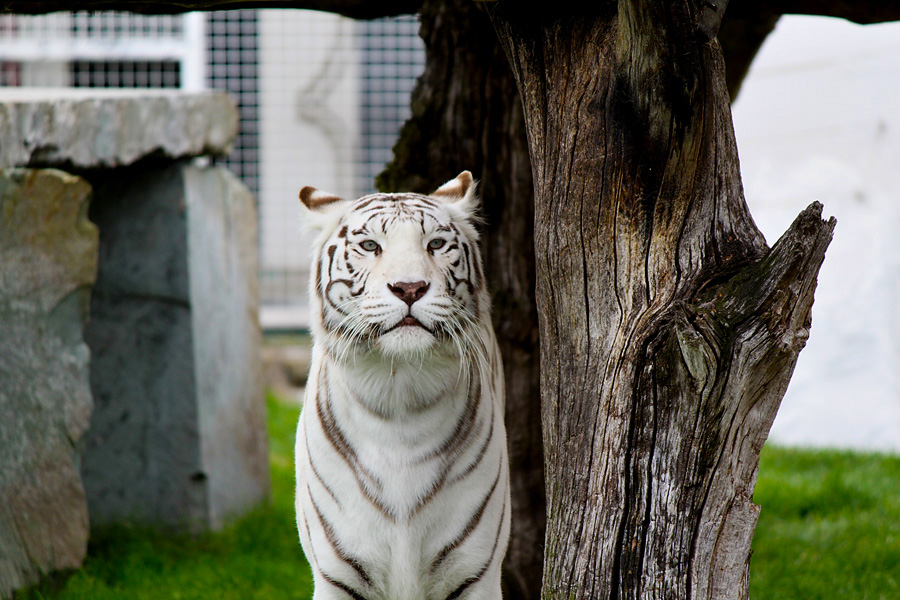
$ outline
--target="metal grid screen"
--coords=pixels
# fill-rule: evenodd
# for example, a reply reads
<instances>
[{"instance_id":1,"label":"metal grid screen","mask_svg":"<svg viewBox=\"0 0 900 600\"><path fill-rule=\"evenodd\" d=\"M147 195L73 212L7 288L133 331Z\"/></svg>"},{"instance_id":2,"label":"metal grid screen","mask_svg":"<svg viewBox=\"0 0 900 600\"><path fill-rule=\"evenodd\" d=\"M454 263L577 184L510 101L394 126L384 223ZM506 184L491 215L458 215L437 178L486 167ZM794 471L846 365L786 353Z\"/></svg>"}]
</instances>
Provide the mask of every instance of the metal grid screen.
<instances>
[{"instance_id":1,"label":"metal grid screen","mask_svg":"<svg viewBox=\"0 0 900 600\"><path fill-rule=\"evenodd\" d=\"M374 178L392 159L392 149L401 128L410 115L410 96L418 77L424 69L424 49L422 41L418 36L419 23L415 17L407 16L359 23L356 30L360 40L361 80L361 133L357 193L361 195L373 191Z\"/></svg>"},{"instance_id":2,"label":"metal grid screen","mask_svg":"<svg viewBox=\"0 0 900 600\"><path fill-rule=\"evenodd\" d=\"M261 185L260 189L261 285L264 327L302 327L308 320L306 314L310 238L302 236L296 194L303 185L310 185L350 198L374 191L374 178L392 158L392 148L410 112L410 94L424 66L424 46L418 35L418 19L413 16L358 22L323 13L260 11L260 131Z\"/></svg>"},{"instance_id":3,"label":"metal grid screen","mask_svg":"<svg viewBox=\"0 0 900 600\"><path fill-rule=\"evenodd\" d=\"M207 86L212 89L226 90L235 100L240 114L239 134L228 157L218 162L237 175L254 194L258 195L260 190L259 137L259 51L258 10L238 10L234 11L217 11L209 13L207 24Z\"/></svg>"},{"instance_id":4,"label":"metal grid screen","mask_svg":"<svg viewBox=\"0 0 900 600\"><path fill-rule=\"evenodd\" d=\"M179 63L175 61L75 61L69 64L69 76L70 84L74 87L110 88L181 88L181 71Z\"/></svg>"},{"instance_id":5,"label":"metal grid screen","mask_svg":"<svg viewBox=\"0 0 900 600\"><path fill-rule=\"evenodd\" d=\"M233 172L259 197L261 290L265 324L294 327L305 325L309 240L302 237L298 221L297 192L302 185L314 185L350 198L374 191L374 178L392 158L392 148L409 112L410 94L424 66L424 48L418 36L418 19L412 16L357 22L326 13L292 10L239 10L169 16L145 16L114 12L58 13L42 16L0 15L0 86L30 86L142 88L223 89L235 97L240 113L240 131L230 155L218 162ZM281 315L266 320L265 313Z\"/></svg>"},{"instance_id":6,"label":"metal grid screen","mask_svg":"<svg viewBox=\"0 0 900 600\"><path fill-rule=\"evenodd\" d=\"M198 76L203 72L203 52L197 46L202 37L202 18L195 16L144 16L118 12L56 13L40 16L0 15L0 84L7 86L69 87L137 87L198 89L203 85Z\"/></svg>"},{"instance_id":7,"label":"metal grid screen","mask_svg":"<svg viewBox=\"0 0 900 600\"><path fill-rule=\"evenodd\" d=\"M97 41L107 40L116 42L127 41L131 43L138 40L183 39L185 31L183 17L166 15L154 16L142 16L119 12L98 12L94 13L80 12L65 15L70 22L69 28L73 38Z\"/></svg>"}]
</instances>

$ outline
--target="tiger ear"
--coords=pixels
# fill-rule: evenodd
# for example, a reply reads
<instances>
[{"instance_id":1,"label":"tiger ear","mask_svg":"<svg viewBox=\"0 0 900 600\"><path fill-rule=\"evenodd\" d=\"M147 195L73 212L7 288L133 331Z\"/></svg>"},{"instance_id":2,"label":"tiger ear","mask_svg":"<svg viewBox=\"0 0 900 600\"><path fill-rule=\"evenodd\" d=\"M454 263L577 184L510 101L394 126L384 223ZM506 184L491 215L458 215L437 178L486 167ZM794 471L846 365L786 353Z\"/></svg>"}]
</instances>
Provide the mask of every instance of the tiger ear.
<instances>
[{"instance_id":1,"label":"tiger ear","mask_svg":"<svg viewBox=\"0 0 900 600\"><path fill-rule=\"evenodd\" d=\"M349 205L349 202L335 195L322 191L307 185L300 190L299 195L304 226L312 229L329 230L335 227Z\"/></svg>"},{"instance_id":2,"label":"tiger ear","mask_svg":"<svg viewBox=\"0 0 900 600\"><path fill-rule=\"evenodd\" d=\"M431 196L447 201L451 202L460 200L470 195L474 195L475 187L475 183L472 175L470 171L466 170L459 174L456 178L445 183L432 193Z\"/></svg>"},{"instance_id":3,"label":"tiger ear","mask_svg":"<svg viewBox=\"0 0 900 600\"><path fill-rule=\"evenodd\" d=\"M342 202L343 199L332 194L322 191L310 186L304 186L299 193L299 197L303 205L310 210L316 210L324 206L338 202Z\"/></svg>"},{"instance_id":4,"label":"tiger ear","mask_svg":"<svg viewBox=\"0 0 900 600\"><path fill-rule=\"evenodd\" d=\"M457 207L471 218L478 208L478 201L475 193L477 186L470 171L466 170L459 174L456 178L449 181L441 186L431 194L431 197L441 200Z\"/></svg>"}]
</instances>

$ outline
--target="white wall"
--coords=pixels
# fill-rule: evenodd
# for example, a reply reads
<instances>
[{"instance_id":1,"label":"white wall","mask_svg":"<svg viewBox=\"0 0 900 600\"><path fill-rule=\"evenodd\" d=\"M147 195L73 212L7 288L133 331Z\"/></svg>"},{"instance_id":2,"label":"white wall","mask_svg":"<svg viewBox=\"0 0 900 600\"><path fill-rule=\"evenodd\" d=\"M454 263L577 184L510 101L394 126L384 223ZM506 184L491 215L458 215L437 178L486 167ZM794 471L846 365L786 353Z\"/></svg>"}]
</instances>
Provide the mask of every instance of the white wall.
<instances>
[{"instance_id":1,"label":"white wall","mask_svg":"<svg viewBox=\"0 0 900 600\"><path fill-rule=\"evenodd\" d=\"M900 451L900 24L860 26L832 18L784 17L755 60L733 109L747 202L756 221L771 245L785 231L799 211L816 199L825 205L825 216L834 215L839 222L819 278L810 340L800 359L770 438L777 443Z\"/></svg>"},{"instance_id":2,"label":"white wall","mask_svg":"<svg viewBox=\"0 0 900 600\"><path fill-rule=\"evenodd\" d=\"M309 185L349 198L354 197L354 150L358 143L358 62L355 58L352 21L328 13L294 10L260 10L260 195L261 263L264 277L267 269L295 273L292 281L303 280L298 304L263 309L264 326L302 325L309 320L304 316L310 240L300 230L298 202L299 188Z\"/></svg>"}]
</instances>

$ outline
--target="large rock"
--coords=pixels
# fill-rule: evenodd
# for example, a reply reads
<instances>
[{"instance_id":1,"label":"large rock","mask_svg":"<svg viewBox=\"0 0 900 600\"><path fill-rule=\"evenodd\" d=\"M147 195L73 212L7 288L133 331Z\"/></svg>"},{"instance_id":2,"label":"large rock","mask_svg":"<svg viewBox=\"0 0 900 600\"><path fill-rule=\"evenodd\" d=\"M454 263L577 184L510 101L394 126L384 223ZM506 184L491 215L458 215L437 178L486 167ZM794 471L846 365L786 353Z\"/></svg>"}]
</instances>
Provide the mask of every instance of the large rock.
<instances>
[{"instance_id":1,"label":"large rock","mask_svg":"<svg viewBox=\"0 0 900 600\"><path fill-rule=\"evenodd\" d=\"M245 510L267 494L269 485L258 320L256 221L254 200L244 186L222 169L197 167L185 161L164 168L115 170L95 179L91 216L101 231L100 268L91 306L92 317L86 336L93 353L91 376L96 408L85 446L83 474L93 522L99 523L128 520L200 529L220 526L228 516Z\"/></svg>"},{"instance_id":2,"label":"large rock","mask_svg":"<svg viewBox=\"0 0 900 600\"><path fill-rule=\"evenodd\" d=\"M238 129L235 105L224 93L186 94L172 92L73 90L0 90L0 167L60 167L81 173L89 182L55 170L7 169L0 182L0 598L35 581L42 573L79 566L86 550L89 506L92 524L130 520L200 529L216 527L264 498L269 487L258 317L255 203L246 188L222 169L191 165L192 158L226 153ZM96 190L90 216L100 226L100 273L95 293L90 291L98 266L97 230L86 218L91 184ZM81 340L89 305L93 320L84 334L92 350ZM84 449L81 485L77 447ZM98 408L91 418L91 393Z\"/></svg>"},{"instance_id":3,"label":"large rock","mask_svg":"<svg viewBox=\"0 0 900 600\"><path fill-rule=\"evenodd\" d=\"M87 219L90 186L80 178L55 170L6 169L0 172L0 598L8 598L14 589L36 582L43 573L79 567L85 555L88 537L88 513L78 467L77 445L88 425L92 405L88 372L89 352L81 336L89 301L89 287L96 279L97 230Z\"/></svg>"},{"instance_id":4,"label":"large rock","mask_svg":"<svg viewBox=\"0 0 900 600\"><path fill-rule=\"evenodd\" d=\"M194 156L227 154L237 132L238 117L233 100L221 92L189 94L168 90L92 90L27 88L0 88L0 166L55 166L78 169L128 166L148 157L175 159Z\"/></svg>"}]
</instances>

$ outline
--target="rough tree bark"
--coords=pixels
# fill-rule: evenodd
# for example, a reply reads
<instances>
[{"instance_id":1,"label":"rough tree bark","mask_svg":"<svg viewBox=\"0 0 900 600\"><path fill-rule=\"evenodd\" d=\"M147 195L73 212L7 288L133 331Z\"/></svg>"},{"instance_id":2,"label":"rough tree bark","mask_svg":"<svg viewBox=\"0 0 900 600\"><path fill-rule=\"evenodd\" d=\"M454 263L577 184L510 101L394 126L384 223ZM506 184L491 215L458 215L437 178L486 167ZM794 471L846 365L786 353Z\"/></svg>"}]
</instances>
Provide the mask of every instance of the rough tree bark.
<instances>
[{"instance_id":1,"label":"rough tree bark","mask_svg":"<svg viewBox=\"0 0 900 600\"><path fill-rule=\"evenodd\" d=\"M485 12L471 0L428 0L421 9L421 33L427 52L426 68L417 85L412 101L413 116L401 132L393 161L379 178L379 188L385 191L411 190L429 192L467 168L475 174L484 206L483 244L485 268L493 298L494 323L503 358L507 385L506 421L511 464L513 529L504 572L507 600L533 599L540 595L545 515L542 444L540 426L539 365L536 310L534 301L533 206L532 179L521 104L510 68Z\"/></svg>"},{"instance_id":2,"label":"rough tree bark","mask_svg":"<svg viewBox=\"0 0 900 600\"><path fill-rule=\"evenodd\" d=\"M821 206L811 205L772 248L767 247L744 203L719 43L713 39L719 17L710 3L687 0L627 0L592 3L558 0L552 3L500 1L488 10L508 54L522 94L535 181L535 240L540 331L542 409L548 512L542 597L596 600L630 598L705 599L746 598L751 538L759 509L751 502L759 455L809 327L815 280L835 223L820 219Z\"/></svg>"}]
</instances>

